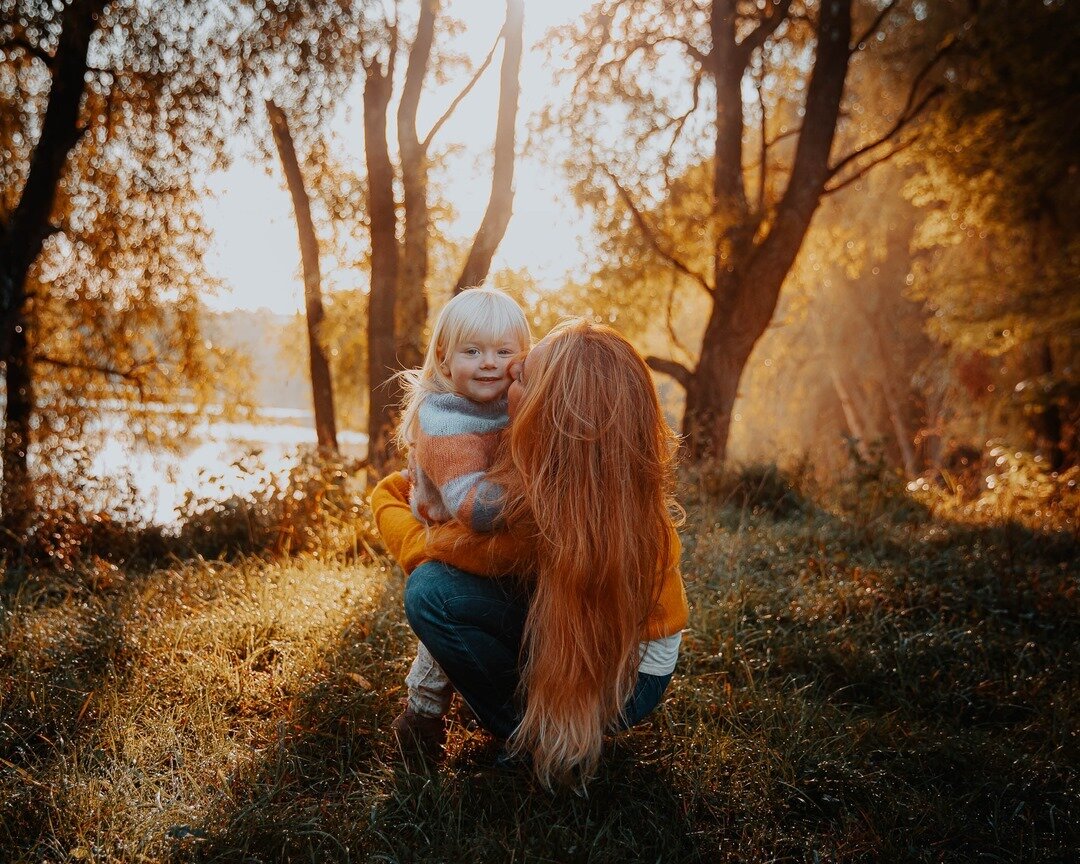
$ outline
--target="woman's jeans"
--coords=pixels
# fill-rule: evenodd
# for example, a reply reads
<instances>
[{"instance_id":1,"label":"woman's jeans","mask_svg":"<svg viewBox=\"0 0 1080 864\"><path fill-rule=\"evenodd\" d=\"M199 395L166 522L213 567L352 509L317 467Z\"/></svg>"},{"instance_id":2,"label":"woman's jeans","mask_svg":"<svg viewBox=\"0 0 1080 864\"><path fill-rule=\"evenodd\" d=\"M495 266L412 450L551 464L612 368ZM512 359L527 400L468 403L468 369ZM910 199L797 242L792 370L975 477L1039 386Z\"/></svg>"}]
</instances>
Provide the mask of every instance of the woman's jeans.
<instances>
[{"instance_id":1,"label":"woman's jeans","mask_svg":"<svg viewBox=\"0 0 1080 864\"><path fill-rule=\"evenodd\" d=\"M438 561L431 561L418 566L409 578L405 593L405 609L410 625L476 715L482 726L498 737L508 738L520 721L520 710L515 698L520 678L520 655L530 593L522 581L512 577L498 578L479 577ZM633 725L649 713L659 702L672 675L658 676L641 673L625 707L623 729Z\"/></svg>"}]
</instances>

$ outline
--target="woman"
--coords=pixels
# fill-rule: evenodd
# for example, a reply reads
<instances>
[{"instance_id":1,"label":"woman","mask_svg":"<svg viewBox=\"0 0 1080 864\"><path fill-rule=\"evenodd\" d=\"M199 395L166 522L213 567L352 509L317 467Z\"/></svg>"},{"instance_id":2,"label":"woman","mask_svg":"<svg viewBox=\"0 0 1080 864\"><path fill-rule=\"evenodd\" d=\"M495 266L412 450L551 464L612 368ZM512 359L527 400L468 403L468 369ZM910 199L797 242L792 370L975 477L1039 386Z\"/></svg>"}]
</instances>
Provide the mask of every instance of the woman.
<instances>
[{"instance_id":1,"label":"woman","mask_svg":"<svg viewBox=\"0 0 1080 864\"><path fill-rule=\"evenodd\" d=\"M404 602L410 624L487 730L508 740L510 753L527 754L542 781L567 780L577 769L585 779L595 772L605 731L631 726L657 705L671 677L688 608L678 567L679 545L672 518L675 438L663 418L647 367L634 348L612 329L578 320L556 328L531 351L509 393L511 424L489 478L505 488L504 532L479 536L452 521L427 532L409 511L407 482L399 473L383 480L372 493L376 524L392 554L410 575Z\"/></svg>"}]
</instances>

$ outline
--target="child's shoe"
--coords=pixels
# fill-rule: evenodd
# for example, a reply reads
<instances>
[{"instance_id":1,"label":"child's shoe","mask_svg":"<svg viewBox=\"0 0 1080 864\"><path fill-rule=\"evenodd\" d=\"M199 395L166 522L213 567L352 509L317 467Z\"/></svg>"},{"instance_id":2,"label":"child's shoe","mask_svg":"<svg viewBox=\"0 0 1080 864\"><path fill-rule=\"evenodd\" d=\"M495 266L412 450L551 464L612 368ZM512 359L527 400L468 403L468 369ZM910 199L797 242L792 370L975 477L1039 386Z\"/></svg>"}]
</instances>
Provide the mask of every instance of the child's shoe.
<instances>
[{"instance_id":1,"label":"child's shoe","mask_svg":"<svg viewBox=\"0 0 1080 864\"><path fill-rule=\"evenodd\" d=\"M437 715L428 715L417 713L407 706L392 722L391 727L403 755L418 754L428 759L437 759L442 756L446 738L446 726L445 717Z\"/></svg>"}]
</instances>

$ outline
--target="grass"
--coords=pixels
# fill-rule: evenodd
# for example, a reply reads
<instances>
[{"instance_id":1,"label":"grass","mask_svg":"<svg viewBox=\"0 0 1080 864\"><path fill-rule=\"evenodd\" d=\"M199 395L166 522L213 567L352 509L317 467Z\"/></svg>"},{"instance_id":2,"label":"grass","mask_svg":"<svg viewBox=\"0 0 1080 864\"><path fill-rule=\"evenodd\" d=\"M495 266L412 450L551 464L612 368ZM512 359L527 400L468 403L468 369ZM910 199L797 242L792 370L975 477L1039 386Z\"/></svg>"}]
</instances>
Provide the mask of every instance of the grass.
<instances>
[{"instance_id":1,"label":"grass","mask_svg":"<svg viewBox=\"0 0 1080 864\"><path fill-rule=\"evenodd\" d=\"M67 573L34 572L0 596L0 859L8 861L468 861L472 862L777 861L1074 861L1080 853L1080 580L1075 532L939 509L866 490L874 507L831 509L770 478L747 494L724 494L704 483L687 489L684 567L693 611L677 673L662 709L633 731L614 739L588 795L542 790L524 773L493 769L494 742L455 723L445 764L429 771L404 767L388 733L414 643L401 611L402 576L370 554L207 560L195 555L121 569L94 558Z\"/></svg>"}]
</instances>

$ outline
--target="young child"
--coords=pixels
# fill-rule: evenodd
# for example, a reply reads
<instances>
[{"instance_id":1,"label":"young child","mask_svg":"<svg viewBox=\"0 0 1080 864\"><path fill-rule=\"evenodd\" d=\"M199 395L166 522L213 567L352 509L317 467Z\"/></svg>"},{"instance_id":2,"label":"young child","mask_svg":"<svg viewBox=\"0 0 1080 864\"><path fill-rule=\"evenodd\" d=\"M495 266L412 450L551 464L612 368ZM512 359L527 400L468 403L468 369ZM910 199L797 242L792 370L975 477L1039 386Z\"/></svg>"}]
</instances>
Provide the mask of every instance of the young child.
<instances>
[{"instance_id":1,"label":"young child","mask_svg":"<svg viewBox=\"0 0 1080 864\"><path fill-rule=\"evenodd\" d=\"M511 382L511 367L530 346L528 323L519 305L505 293L491 288L471 288L457 295L443 309L436 320L422 368L403 373L405 394L397 444L409 451L410 503L417 520L429 525L456 519L477 531L488 532L499 526L501 489L485 480L500 432L509 423L506 394ZM406 680L408 699L406 709L392 724L400 742L419 744L424 751L437 752L445 740L444 718L453 694L452 685L422 642Z\"/></svg>"}]
</instances>

